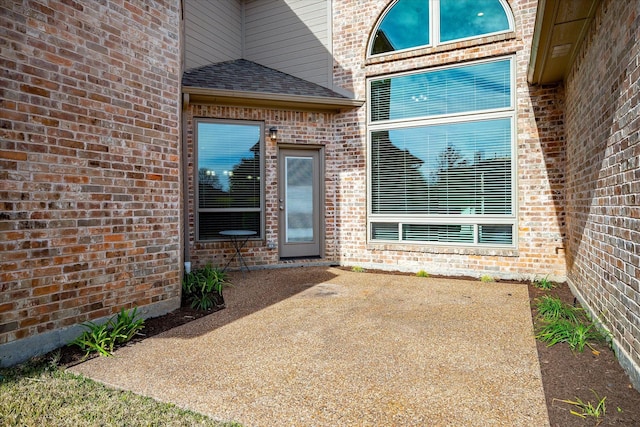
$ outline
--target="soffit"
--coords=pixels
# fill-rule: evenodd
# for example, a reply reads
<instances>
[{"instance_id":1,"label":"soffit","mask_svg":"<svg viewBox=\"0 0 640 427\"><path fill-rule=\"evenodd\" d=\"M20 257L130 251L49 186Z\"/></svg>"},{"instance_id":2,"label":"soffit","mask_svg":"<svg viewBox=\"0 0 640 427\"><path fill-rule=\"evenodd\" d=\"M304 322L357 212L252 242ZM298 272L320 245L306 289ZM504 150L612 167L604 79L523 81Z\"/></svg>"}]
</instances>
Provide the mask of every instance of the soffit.
<instances>
[{"instance_id":1,"label":"soffit","mask_svg":"<svg viewBox=\"0 0 640 427\"><path fill-rule=\"evenodd\" d=\"M585 36L600 0L540 0L538 4L528 75L528 81L533 84L546 84L563 80L570 70L581 43Z\"/></svg>"}]
</instances>

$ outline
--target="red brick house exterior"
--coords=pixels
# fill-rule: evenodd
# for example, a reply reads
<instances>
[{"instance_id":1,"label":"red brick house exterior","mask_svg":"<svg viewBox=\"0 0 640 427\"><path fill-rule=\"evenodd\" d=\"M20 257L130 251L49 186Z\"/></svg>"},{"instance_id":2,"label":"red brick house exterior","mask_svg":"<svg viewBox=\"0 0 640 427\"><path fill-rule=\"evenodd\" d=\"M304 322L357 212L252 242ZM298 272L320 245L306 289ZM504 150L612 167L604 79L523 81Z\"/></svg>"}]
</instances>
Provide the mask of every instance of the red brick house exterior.
<instances>
[{"instance_id":1,"label":"red brick house exterior","mask_svg":"<svg viewBox=\"0 0 640 427\"><path fill-rule=\"evenodd\" d=\"M640 106L640 4L636 2L621 2L613 0L599 4L581 50L565 80L564 113L566 144L566 166L567 280L575 294L596 319L600 320L613 336L613 343L620 361L638 389L640 381Z\"/></svg>"},{"instance_id":2,"label":"red brick house exterior","mask_svg":"<svg viewBox=\"0 0 640 427\"><path fill-rule=\"evenodd\" d=\"M66 342L78 331L77 323L105 317L124 307L141 306L149 316L166 312L178 306L183 262L225 264L234 252L228 241L198 235L209 215L218 215L199 201L198 124L250 123L260 128L260 224L256 239L249 239L243 253L250 268L304 264L335 264L402 271L529 280L541 276L568 282L576 295L612 334L621 361L636 385L640 385L640 147L638 132L640 5L612 0L592 1L581 19L586 37L563 44L574 51L558 78L535 78L545 47L545 34L554 39L546 20L562 26L562 6L548 19L554 1L512 0L502 2L511 23L508 31L379 55L370 53L372 39L392 0L312 2L325 17L331 37L321 38L310 50L329 56L329 81L315 75L309 78L289 61L282 77L273 74L277 68L252 47L254 33L243 34L245 47L230 42L228 59L215 52L196 65L189 46L191 20L181 21L181 6L189 17L190 1L139 1L75 2L26 0L3 5L0 17L5 40L2 45L2 189L0 343L3 365L19 359L16 352L38 353ZM512 63L513 119L513 234L508 244L444 244L406 239L374 238L376 212L371 206L373 130L382 126L372 118L372 83L385 78L499 61ZM319 211L320 236L317 255L296 259L283 251L282 166L284 152L318 153L321 160ZM260 17L259 5L294 10L296 1L248 2L224 2L231 17L247 16L246 31L251 29L250 17ZM225 81L208 64L244 65L246 80ZM262 72L274 78L251 88ZM270 86L281 78L287 82L275 94ZM458 230L485 226L463 221ZM269 128L277 128L277 139L268 138Z\"/></svg>"},{"instance_id":3,"label":"red brick house exterior","mask_svg":"<svg viewBox=\"0 0 640 427\"><path fill-rule=\"evenodd\" d=\"M0 364L5 365L60 346L79 334L79 323L109 316L123 308L140 307L148 316L165 313L179 306L181 282L180 95L180 5L178 1L133 1L11 1L0 3L2 78L0 108L1 160L0 283Z\"/></svg>"}]
</instances>

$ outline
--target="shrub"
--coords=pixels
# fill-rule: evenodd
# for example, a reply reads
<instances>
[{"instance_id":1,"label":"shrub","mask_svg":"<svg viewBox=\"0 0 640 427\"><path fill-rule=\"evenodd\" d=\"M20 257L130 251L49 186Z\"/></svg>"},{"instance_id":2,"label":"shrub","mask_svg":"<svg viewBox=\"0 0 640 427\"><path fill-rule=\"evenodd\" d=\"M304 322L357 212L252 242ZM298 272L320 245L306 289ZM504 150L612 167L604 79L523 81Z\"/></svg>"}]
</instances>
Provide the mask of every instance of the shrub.
<instances>
[{"instance_id":1,"label":"shrub","mask_svg":"<svg viewBox=\"0 0 640 427\"><path fill-rule=\"evenodd\" d=\"M200 310L208 310L215 306L218 307L223 307L222 291L224 287L232 285L227 279L227 274L224 270L214 267L209 263L203 268L194 270L186 275L183 281L183 298L192 308Z\"/></svg>"},{"instance_id":2,"label":"shrub","mask_svg":"<svg viewBox=\"0 0 640 427\"><path fill-rule=\"evenodd\" d=\"M429 277L429 273L428 273L424 270L419 270L416 274L417 277Z\"/></svg>"}]
</instances>

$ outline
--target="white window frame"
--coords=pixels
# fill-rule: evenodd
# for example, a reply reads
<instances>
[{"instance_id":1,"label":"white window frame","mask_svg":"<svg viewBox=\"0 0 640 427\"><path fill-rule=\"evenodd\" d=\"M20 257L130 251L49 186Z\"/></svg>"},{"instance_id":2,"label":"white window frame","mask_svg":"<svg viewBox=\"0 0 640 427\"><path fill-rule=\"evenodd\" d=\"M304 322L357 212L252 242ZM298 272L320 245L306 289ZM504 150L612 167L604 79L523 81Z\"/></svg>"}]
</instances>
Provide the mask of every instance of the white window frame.
<instances>
[{"instance_id":1,"label":"white window frame","mask_svg":"<svg viewBox=\"0 0 640 427\"><path fill-rule=\"evenodd\" d=\"M392 119L372 122L370 110L367 115L367 243L401 244L487 248L517 248L518 223L517 218L518 207L517 198L517 146L516 59L515 55L507 55L501 57L449 65L422 70L371 77L367 79L367 98L371 100L371 81L454 68L510 59L511 75L510 107L487 110L480 112L467 112L413 119ZM459 123L492 119L508 117L511 121L511 214L497 215L482 215L474 214L455 216L443 214L420 215L408 214L373 214L372 199L372 172L371 168L372 162L371 136L373 132L422 126L444 124ZM473 243L403 240L402 225L472 225L474 239ZM490 244L478 242L479 225L512 225L512 244ZM372 239L372 223L398 223L398 240Z\"/></svg>"}]
</instances>

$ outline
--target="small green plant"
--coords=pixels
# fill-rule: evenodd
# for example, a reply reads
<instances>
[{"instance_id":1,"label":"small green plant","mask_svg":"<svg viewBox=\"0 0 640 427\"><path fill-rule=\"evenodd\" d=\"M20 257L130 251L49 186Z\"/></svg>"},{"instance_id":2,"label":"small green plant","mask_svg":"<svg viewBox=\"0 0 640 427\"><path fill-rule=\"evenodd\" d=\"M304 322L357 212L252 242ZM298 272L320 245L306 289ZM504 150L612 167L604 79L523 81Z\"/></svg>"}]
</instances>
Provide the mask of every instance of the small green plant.
<instances>
[{"instance_id":1,"label":"small green plant","mask_svg":"<svg viewBox=\"0 0 640 427\"><path fill-rule=\"evenodd\" d=\"M537 288L544 290L550 290L554 288L555 287L554 283L549 280L548 275L543 278L534 280L533 285Z\"/></svg>"},{"instance_id":2,"label":"small green plant","mask_svg":"<svg viewBox=\"0 0 640 427\"><path fill-rule=\"evenodd\" d=\"M227 279L227 274L224 270L214 267L209 263L203 268L194 270L187 274L183 281L183 297L189 303L191 307L200 310L208 310L215 306L223 306L222 293L223 288L232 285Z\"/></svg>"},{"instance_id":3,"label":"small green plant","mask_svg":"<svg viewBox=\"0 0 640 427\"><path fill-rule=\"evenodd\" d=\"M416 274L417 277L429 277L429 273L428 273L424 270L419 270Z\"/></svg>"},{"instance_id":4,"label":"small green plant","mask_svg":"<svg viewBox=\"0 0 640 427\"><path fill-rule=\"evenodd\" d=\"M352 272L356 272L361 273L359 272L363 272L366 270L363 267L359 266L353 266L351 269Z\"/></svg>"},{"instance_id":5,"label":"small green plant","mask_svg":"<svg viewBox=\"0 0 640 427\"><path fill-rule=\"evenodd\" d=\"M85 358L92 352L96 352L103 356L111 356L115 343L110 333L108 322L103 324L99 324L92 322L87 322L82 324L82 326L88 329L71 343L78 346L85 352Z\"/></svg>"},{"instance_id":6,"label":"small green plant","mask_svg":"<svg viewBox=\"0 0 640 427\"><path fill-rule=\"evenodd\" d=\"M553 399L561 402L566 403L574 406L580 410L580 412L574 410L570 410L571 414L578 416L584 419L586 419L587 416L599 419L606 414L606 408L605 403L606 397L600 398L597 393L593 390L591 390L596 397L597 405L590 402L585 402L580 399L576 397L575 400L571 400Z\"/></svg>"},{"instance_id":7,"label":"small green plant","mask_svg":"<svg viewBox=\"0 0 640 427\"><path fill-rule=\"evenodd\" d=\"M559 319L565 319L575 323L578 322L578 314L581 310L563 302L558 298L544 295L538 300L537 304L538 316L545 321L553 321Z\"/></svg>"},{"instance_id":8,"label":"small green plant","mask_svg":"<svg viewBox=\"0 0 640 427\"><path fill-rule=\"evenodd\" d=\"M597 330L593 328L593 324L587 324L579 322L574 322L565 318L560 317L548 322L544 322L543 326L538 331L536 338L550 346L560 343L567 343L572 350L580 352L584 351L584 347L588 346L595 355L600 354L590 343L590 341L602 341L602 336Z\"/></svg>"},{"instance_id":9,"label":"small green plant","mask_svg":"<svg viewBox=\"0 0 640 427\"><path fill-rule=\"evenodd\" d=\"M494 282L495 280L491 275L485 274L480 277L480 281L485 283Z\"/></svg>"},{"instance_id":10,"label":"small green plant","mask_svg":"<svg viewBox=\"0 0 640 427\"><path fill-rule=\"evenodd\" d=\"M119 314L110 318L107 322L100 324L93 322L86 322L81 325L87 329L71 344L79 346L82 350L86 352L85 358L92 352L96 352L103 356L112 356L114 349L117 345L121 345L131 340L144 326L144 319L138 317L136 308L127 312L123 307Z\"/></svg>"},{"instance_id":11,"label":"small green plant","mask_svg":"<svg viewBox=\"0 0 640 427\"><path fill-rule=\"evenodd\" d=\"M138 317L137 308L135 308L127 312L123 307L112 323L112 335L113 335L117 345L123 344L131 340L140 330L144 328L144 318Z\"/></svg>"},{"instance_id":12,"label":"small green plant","mask_svg":"<svg viewBox=\"0 0 640 427\"><path fill-rule=\"evenodd\" d=\"M589 347L596 356L598 353L589 342L592 341L601 341L603 338L602 334L594 327L593 323L586 323L588 320L581 309L562 302L559 298L544 295L537 303L538 317L542 322L542 326L535 337L551 346L561 342L567 343L572 350L582 352L585 346Z\"/></svg>"},{"instance_id":13,"label":"small green plant","mask_svg":"<svg viewBox=\"0 0 640 427\"><path fill-rule=\"evenodd\" d=\"M601 335L593 328L593 324L588 325L580 323L575 325L575 327L572 332L567 343L571 349L580 352L584 350L585 345L589 347L594 353L598 353L589 343L589 341L601 340Z\"/></svg>"}]
</instances>

